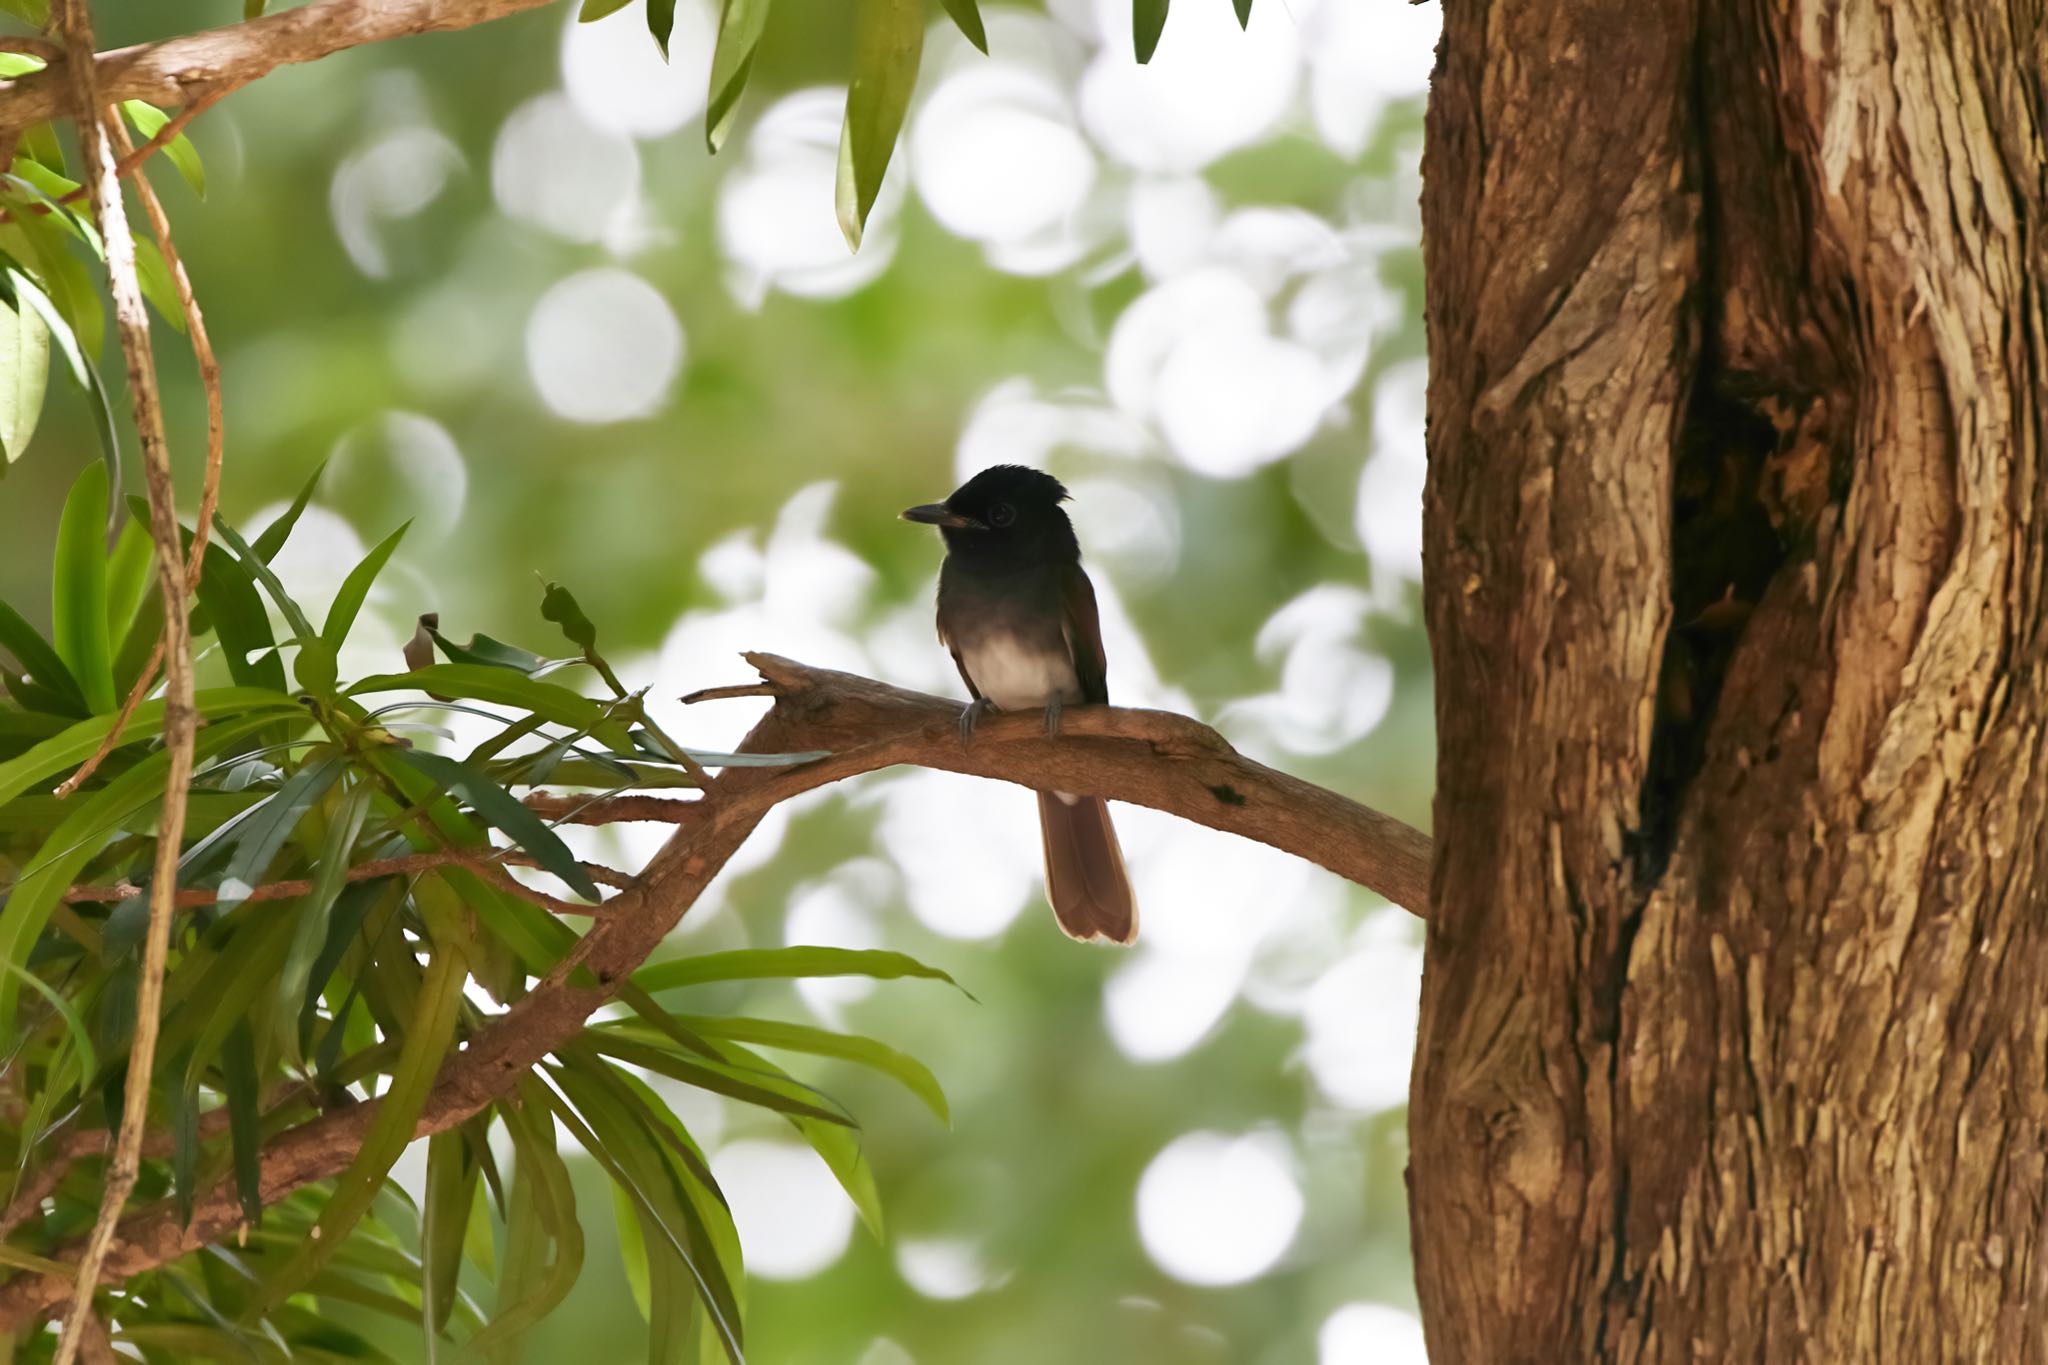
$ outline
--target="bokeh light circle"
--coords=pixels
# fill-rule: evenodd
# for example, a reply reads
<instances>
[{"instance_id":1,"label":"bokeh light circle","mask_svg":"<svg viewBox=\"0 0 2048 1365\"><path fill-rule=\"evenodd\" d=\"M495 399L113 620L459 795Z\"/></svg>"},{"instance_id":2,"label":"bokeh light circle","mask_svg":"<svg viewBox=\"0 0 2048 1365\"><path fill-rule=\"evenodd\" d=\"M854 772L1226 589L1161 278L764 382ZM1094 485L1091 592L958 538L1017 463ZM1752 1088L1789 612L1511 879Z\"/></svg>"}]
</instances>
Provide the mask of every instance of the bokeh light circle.
<instances>
[{"instance_id":1,"label":"bokeh light circle","mask_svg":"<svg viewBox=\"0 0 2048 1365\"><path fill-rule=\"evenodd\" d=\"M1305 1206L1289 1153L1277 1134L1257 1133L1239 1137L1199 1130L1175 1139L1152 1160L1141 1179L1136 1203L1140 1237L1149 1256L1167 1274L1194 1285L1219 1286L1246 1282L1273 1268L1293 1241Z\"/></svg>"},{"instance_id":2,"label":"bokeh light circle","mask_svg":"<svg viewBox=\"0 0 2048 1365\"><path fill-rule=\"evenodd\" d=\"M559 416L582 423L607 423L651 415L661 408L684 359L684 334L665 298L632 273L607 266L575 274L552 287L535 306L526 330L528 370L544 404Z\"/></svg>"},{"instance_id":3,"label":"bokeh light circle","mask_svg":"<svg viewBox=\"0 0 2048 1365\"><path fill-rule=\"evenodd\" d=\"M855 1210L821 1158L808 1147L779 1140L739 1139L717 1150L709 1164L732 1210L750 1274L773 1280L802 1280L830 1266L844 1252L851 1236Z\"/></svg>"}]
</instances>

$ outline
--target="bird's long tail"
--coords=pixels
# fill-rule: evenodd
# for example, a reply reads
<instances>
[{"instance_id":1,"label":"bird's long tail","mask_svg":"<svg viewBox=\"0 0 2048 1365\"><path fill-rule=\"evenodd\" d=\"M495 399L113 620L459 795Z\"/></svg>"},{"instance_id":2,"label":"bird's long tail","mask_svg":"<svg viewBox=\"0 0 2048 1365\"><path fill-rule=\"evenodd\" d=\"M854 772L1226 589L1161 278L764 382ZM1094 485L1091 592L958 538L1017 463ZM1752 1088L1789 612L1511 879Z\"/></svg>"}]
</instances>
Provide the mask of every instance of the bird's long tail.
<instances>
[{"instance_id":1,"label":"bird's long tail","mask_svg":"<svg viewBox=\"0 0 2048 1365\"><path fill-rule=\"evenodd\" d=\"M1048 895L1062 932L1080 941L1101 940L1123 945L1135 941L1138 925L1135 901L1118 841L1103 800L1040 791L1039 800Z\"/></svg>"}]
</instances>

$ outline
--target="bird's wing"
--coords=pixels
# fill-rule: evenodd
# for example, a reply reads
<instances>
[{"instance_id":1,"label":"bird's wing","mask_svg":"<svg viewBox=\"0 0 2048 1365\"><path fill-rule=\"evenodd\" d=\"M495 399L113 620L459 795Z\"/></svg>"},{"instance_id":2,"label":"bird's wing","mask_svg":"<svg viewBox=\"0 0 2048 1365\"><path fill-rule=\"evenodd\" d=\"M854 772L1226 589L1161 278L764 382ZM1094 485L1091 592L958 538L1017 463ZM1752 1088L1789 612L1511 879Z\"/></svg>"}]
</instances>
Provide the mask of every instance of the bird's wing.
<instances>
[{"instance_id":1,"label":"bird's wing","mask_svg":"<svg viewBox=\"0 0 2048 1365\"><path fill-rule=\"evenodd\" d=\"M947 648L972 699L978 701L982 699L982 693L976 685L965 664L958 646L945 631L943 613L938 620L937 637Z\"/></svg>"},{"instance_id":2,"label":"bird's wing","mask_svg":"<svg viewBox=\"0 0 2048 1365\"><path fill-rule=\"evenodd\" d=\"M1098 608L1091 582L1080 564L1076 563L1061 570L1062 627L1084 700L1096 704L1107 704L1106 659L1101 637Z\"/></svg>"}]
</instances>

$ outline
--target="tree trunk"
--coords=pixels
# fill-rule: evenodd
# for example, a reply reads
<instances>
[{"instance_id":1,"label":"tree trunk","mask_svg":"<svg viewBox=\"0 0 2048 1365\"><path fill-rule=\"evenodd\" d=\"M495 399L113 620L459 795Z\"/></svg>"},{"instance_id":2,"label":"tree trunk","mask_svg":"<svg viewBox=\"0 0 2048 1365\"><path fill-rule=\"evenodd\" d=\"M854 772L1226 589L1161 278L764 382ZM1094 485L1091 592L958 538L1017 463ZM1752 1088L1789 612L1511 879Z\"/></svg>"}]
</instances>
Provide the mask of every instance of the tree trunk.
<instances>
[{"instance_id":1,"label":"tree trunk","mask_svg":"<svg viewBox=\"0 0 2048 1365\"><path fill-rule=\"evenodd\" d=\"M1437 674L1440 757L1432 909L1411 1117L1413 1231L1425 1325L1438 1362L2037 1362L2048 1358L2048 858L2044 858L2048 489L2041 477L2048 260L2042 250L2048 26L2041 0L1449 0L1429 115L1424 204L1431 362L1425 589Z\"/></svg>"}]
</instances>

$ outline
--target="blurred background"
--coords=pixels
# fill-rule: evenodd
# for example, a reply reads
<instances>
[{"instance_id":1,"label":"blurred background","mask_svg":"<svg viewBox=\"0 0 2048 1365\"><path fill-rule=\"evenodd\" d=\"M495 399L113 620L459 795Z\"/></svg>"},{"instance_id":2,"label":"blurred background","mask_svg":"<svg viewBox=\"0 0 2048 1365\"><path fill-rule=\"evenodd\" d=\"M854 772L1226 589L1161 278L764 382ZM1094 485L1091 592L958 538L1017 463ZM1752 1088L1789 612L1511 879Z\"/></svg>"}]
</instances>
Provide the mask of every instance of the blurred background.
<instances>
[{"instance_id":1,"label":"blurred background","mask_svg":"<svg viewBox=\"0 0 2048 1365\"><path fill-rule=\"evenodd\" d=\"M791 0L773 14L732 140L709 157L701 119L716 13L709 0L680 0L666 65L636 4L588 26L561 5L483 28L354 51L264 78L195 123L210 197L158 176L226 371L229 518L260 527L324 460L322 487L278 567L315 614L368 544L416 519L343 673L392 670L417 613L548 651L536 573L573 588L629 682L659 698L751 677L736 651L759 648L953 695L960 685L931 628L937 537L894 518L991 462L1032 462L1065 479L1101 601L1113 699L1200 715L1250 754L1426 826L1434 741L1418 590L1424 375L1417 210L1420 123L1439 10L1394 0L1259 0L1244 34L1223 0L1182 0L1149 67L1131 61L1129 4L1109 0L984 7L992 56L977 54L935 10L916 102L861 253L849 255L832 210L852 6ZM1404 1113L1421 956L1418 921L1306 863L1144 810L1117 808L1145 925L1131 953L1069 944L1043 905L1032 796L1020 789L918 771L863 779L781 808L682 924L681 951L788 942L904 949L954 974L979 1002L929 983L813 982L715 1002L870 1033L928 1062L952 1099L951 1130L881 1079L826 1063L798 1069L860 1115L890 1224L874 1239L818 1159L771 1116L674 1092L735 1206L749 1264L749 1356L768 1365L1002 1365L1050 1360L1420 1365L1403 1204ZM75 392L56 383L38 443L0 485L0 595L44 617L56 508L94 446ZM590 1258L575 1294L537 1334L529 1359L633 1360L646 1340L619 1266L602 1173L579 1166ZM203 445L202 401L181 339L158 331L187 512ZM97 5L103 47L238 19L239 5ZM721 748L745 732L760 704L735 700L662 715L685 742ZM584 831L590 856L637 868L662 830ZM361 1327L406 1360L421 1344L374 1319Z\"/></svg>"}]
</instances>

